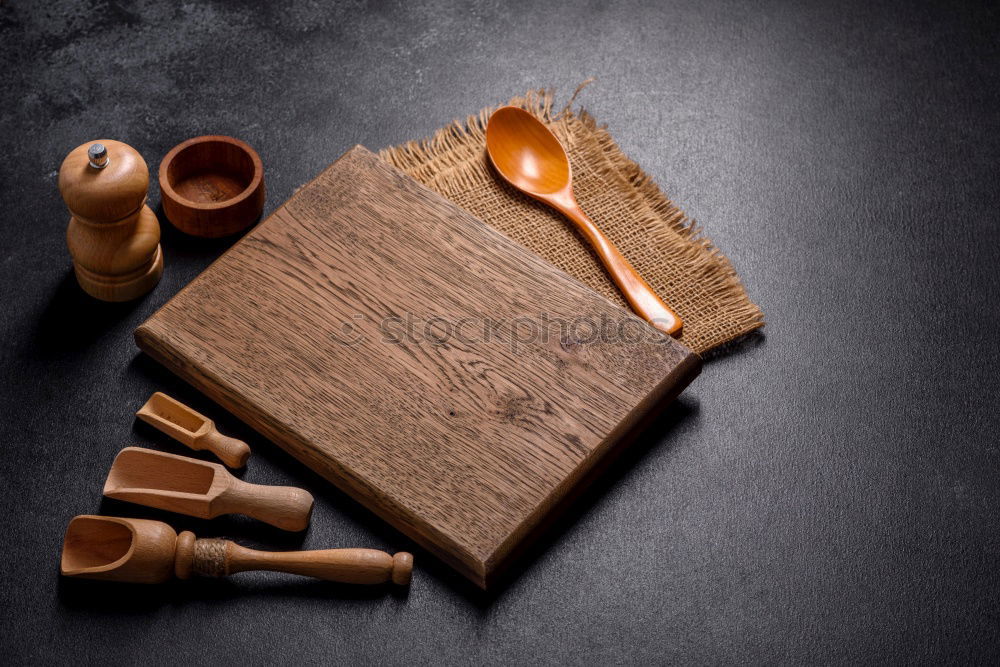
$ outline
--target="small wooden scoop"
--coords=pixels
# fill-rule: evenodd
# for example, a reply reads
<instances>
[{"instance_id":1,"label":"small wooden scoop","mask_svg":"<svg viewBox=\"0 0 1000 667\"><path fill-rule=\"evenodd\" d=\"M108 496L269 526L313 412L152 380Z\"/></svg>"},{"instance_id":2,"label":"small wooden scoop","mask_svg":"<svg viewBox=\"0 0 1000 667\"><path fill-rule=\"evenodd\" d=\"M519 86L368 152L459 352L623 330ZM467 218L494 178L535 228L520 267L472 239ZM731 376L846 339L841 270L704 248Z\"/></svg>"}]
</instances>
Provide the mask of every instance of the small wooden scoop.
<instances>
[{"instance_id":1,"label":"small wooden scoop","mask_svg":"<svg viewBox=\"0 0 1000 667\"><path fill-rule=\"evenodd\" d=\"M302 531L308 526L314 498L306 491L298 488L250 484L233 477L222 465L143 448L127 447L118 454L106 480L103 493L108 497L206 519L233 513L244 514L288 531Z\"/></svg>"},{"instance_id":2,"label":"small wooden scoop","mask_svg":"<svg viewBox=\"0 0 1000 667\"><path fill-rule=\"evenodd\" d=\"M172 398L160 392L156 392L136 414L140 419L192 449L210 451L228 466L235 468L244 466L250 454L250 447L241 440L223 435L217 430L213 421Z\"/></svg>"},{"instance_id":3,"label":"small wooden scoop","mask_svg":"<svg viewBox=\"0 0 1000 667\"><path fill-rule=\"evenodd\" d=\"M413 558L408 552L398 552L393 556L383 551L360 548L289 552L264 552L249 549L222 539L197 539L189 530L178 534L168 525L160 521L81 515L71 520L64 539L60 570L63 576L136 583L161 583L175 577L186 579L193 575L222 576L244 571L263 570L284 572L344 583L365 584L393 583L404 586L410 583Z\"/></svg>"}]
</instances>

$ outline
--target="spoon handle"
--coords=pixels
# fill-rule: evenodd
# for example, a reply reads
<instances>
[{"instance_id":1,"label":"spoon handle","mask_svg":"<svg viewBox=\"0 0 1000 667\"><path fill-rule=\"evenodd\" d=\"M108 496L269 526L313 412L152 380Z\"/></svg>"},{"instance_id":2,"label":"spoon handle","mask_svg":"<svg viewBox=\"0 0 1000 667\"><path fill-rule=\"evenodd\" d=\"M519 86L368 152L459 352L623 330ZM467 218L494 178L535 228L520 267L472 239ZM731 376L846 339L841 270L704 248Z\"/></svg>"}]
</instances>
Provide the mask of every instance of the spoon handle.
<instances>
[{"instance_id":1,"label":"spoon handle","mask_svg":"<svg viewBox=\"0 0 1000 667\"><path fill-rule=\"evenodd\" d=\"M634 311L658 330L675 337L680 335L682 324L680 317L668 306L664 303L635 270L611 241L593 222L575 201L566 202L553 200L552 204L573 221L590 244Z\"/></svg>"}]
</instances>

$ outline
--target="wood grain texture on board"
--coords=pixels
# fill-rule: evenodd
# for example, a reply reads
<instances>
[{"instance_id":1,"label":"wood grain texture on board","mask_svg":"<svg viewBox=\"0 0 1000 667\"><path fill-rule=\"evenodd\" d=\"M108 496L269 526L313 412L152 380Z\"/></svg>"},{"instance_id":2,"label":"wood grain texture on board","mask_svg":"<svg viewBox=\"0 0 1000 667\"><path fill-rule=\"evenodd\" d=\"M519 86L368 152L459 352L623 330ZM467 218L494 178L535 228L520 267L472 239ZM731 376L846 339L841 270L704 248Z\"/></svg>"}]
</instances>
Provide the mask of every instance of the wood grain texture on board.
<instances>
[{"instance_id":1,"label":"wood grain texture on board","mask_svg":"<svg viewBox=\"0 0 1000 667\"><path fill-rule=\"evenodd\" d=\"M135 332L141 348L483 588L522 546L637 427L685 387L701 369L699 357L360 147L355 147L318 176L179 293Z\"/></svg>"}]
</instances>

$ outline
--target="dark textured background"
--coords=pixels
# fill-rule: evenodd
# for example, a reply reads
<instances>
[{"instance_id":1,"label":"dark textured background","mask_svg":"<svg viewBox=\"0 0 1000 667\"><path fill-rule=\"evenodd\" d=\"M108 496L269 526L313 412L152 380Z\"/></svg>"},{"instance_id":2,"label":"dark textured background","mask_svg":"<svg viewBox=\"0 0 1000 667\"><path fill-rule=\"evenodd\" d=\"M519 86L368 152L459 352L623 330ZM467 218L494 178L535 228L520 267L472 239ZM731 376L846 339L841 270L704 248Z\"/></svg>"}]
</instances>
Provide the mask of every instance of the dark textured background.
<instances>
[{"instance_id":1,"label":"dark textured background","mask_svg":"<svg viewBox=\"0 0 1000 667\"><path fill-rule=\"evenodd\" d=\"M0 356L4 566L0 575L0 646L7 661L286 662L494 663L962 661L1000 659L998 380L998 149L1000 145L1000 15L986 3L656 2L516 3L120 2L6 0L0 6L0 129L4 144L0 176ZM732 259L768 320L766 335L707 365L700 379L524 565L519 576L493 596L482 595L420 550L409 596L265 575L143 589L59 580L57 566L63 530L71 515L94 512L167 518L175 525L270 547L299 547L299 541L241 521L199 522L100 499L102 481L117 449L132 443L183 451L131 417L152 391L166 389L255 446L248 481L302 485L318 497L313 524L301 545L411 549L414 545L136 352L130 331L229 245L184 239L161 218L166 271L159 287L139 302L119 307L90 301L77 289L63 241L67 215L56 189L57 168L70 148L95 137L119 138L139 149L154 170L169 147L193 135L216 133L238 136L256 147L265 162L269 212L355 142L375 149L427 134L451 119L538 86L555 86L564 96L591 74L599 79L580 99Z\"/></svg>"}]
</instances>

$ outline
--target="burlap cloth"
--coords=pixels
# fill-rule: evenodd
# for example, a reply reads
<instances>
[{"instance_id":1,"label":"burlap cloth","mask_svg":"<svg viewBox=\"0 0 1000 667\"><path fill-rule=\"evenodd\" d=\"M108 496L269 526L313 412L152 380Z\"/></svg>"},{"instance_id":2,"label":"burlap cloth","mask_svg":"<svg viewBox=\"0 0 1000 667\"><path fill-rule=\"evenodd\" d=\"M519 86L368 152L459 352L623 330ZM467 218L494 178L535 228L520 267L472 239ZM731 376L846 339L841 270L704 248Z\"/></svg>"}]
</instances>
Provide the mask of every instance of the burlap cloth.
<instances>
[{"instance_id":1,"label":"burlap cloth","mask_svg":"<svg viewBox=\"0 0 1000 667\"><path fill-rule=\"evenodd\" d=\"M678 313L684 323L680 340L695 352L704 353L764 326L762 311L750 300L731 263L664 194L639 166L626 157L603 126L582 109L574 113L569 103L561 112L552 113L553 93L539 89L509 103L531 111L551 128L569 153L574 181L574 191L581 205L655 291ZM456 121L426 139L382 150L381 157L609 299L628 309L625 301L585 241L560 214L513 189L494 173L485 152L485 127L493 108L488 108L462 122Z\"/></svg>"}]
</instances>

